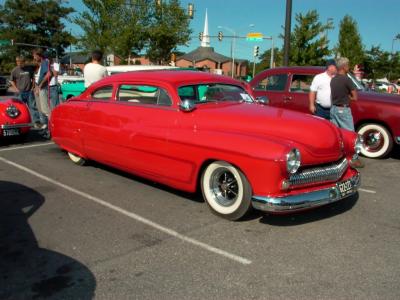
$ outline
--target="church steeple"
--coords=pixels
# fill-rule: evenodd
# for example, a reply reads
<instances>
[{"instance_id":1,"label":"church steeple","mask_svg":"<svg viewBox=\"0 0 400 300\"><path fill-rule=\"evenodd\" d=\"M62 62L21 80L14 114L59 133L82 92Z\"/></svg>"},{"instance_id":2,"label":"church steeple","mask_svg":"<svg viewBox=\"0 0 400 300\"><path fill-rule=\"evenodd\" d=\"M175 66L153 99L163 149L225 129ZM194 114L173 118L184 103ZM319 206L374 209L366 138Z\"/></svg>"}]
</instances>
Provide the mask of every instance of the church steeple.
<instances>
[{"instance_id":1,"label":"church steeple","mask_svg":"<svg viewBox=\"0 0 400 300\"><path fill-rule=\"evenodd\" d=\"M210 40L208 26L208 17L207 10L206 8L205 21L203 35L203 37L201 43L201 47L210 47Z\"/></svg>"}]
</instances>

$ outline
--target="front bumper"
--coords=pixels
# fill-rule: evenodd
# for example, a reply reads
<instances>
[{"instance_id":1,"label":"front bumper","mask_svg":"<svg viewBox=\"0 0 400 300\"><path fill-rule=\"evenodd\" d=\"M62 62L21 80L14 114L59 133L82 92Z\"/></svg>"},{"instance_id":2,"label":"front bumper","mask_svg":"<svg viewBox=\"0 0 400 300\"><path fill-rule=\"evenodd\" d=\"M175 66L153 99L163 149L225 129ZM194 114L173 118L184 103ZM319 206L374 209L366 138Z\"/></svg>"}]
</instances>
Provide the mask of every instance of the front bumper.
<instances>
[{"instance_id":1,"label":"front bumper","mask_svg":"<svg viewBox=\"0 0 400 300\"><path fill-rule=\"evenodd\" d=\"M5 124L0 126L1 129L15 129L20 128L33 127L34 124L32 123L23 123L21 124Z\"/></svg>"},{"instance_id":2,"label":"front bumper","mask_svg":"<svg viewBox=\"0 0 400 300\"><path fill-rule=\"evenodd\" d=\"M290 212L321 206L346 198L356 193L361 181L359 173L350 178L352 186L352 191L345 196L342 197L339 189L336 184L328 188L301 194L282 197L275 197L253 196L252 199L252 204L254 208L262 211L279 213Z\"/></svg>"}]
</instances>

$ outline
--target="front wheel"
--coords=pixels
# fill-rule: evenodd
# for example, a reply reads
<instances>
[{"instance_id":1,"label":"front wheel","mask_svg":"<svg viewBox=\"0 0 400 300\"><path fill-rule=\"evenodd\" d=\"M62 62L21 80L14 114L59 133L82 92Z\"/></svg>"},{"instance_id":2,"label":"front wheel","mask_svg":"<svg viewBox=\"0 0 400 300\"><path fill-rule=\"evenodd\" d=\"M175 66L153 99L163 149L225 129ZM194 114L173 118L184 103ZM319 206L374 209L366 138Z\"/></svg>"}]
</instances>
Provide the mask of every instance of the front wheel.
<instances>
[{"instance_id":1,"label":"front wheel","mask_svg":"<svg viewBox=\"0 0 400 300\"><path fill-rule=\"evenodd\" d=\"M70 152L68 152L68 155L71 160L71 161L80 166L83 166L86 162L87 161L83 158L77 155Z\"/></svg>"},{"instance_id":2,"label":"front wheel","mask_svg":"<svg viewBox=\"0 0 400 300\"><path fill-rule=\"evenodd\" d=\"M366 157L371 158L382 158L388 155L392 149L393 143L392 137L390 133L384 126L377 124L372 123L370 124L365 124L360 127L357 132L361 135L364 141L363 146L361 150L361 154Z\"/></svg>"},{"instance_id":3,"label":"front wheel","mask_svg":"<svg viewBox=\"0 0 400 300\"><path fill-rule=\"evenodd\" d=\"M228 163L223 161L217 161L210 164L204 171L201 178L201 187L203 196L213 213L226 219L231 220L238 220L248 213L252 209L251 202L252 192L251 187L247 179L242 172L235 167Z\"/></svg>"}]
</instances>

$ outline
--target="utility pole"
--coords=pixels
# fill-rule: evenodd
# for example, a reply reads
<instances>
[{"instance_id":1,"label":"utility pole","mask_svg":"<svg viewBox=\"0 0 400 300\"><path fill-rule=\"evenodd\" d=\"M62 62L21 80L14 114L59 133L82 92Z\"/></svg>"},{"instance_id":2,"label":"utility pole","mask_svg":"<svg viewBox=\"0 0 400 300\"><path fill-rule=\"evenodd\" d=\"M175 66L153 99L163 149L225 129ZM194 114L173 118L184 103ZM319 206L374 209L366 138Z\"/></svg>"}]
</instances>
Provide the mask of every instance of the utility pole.
<instances>
[{"instance_id":1,"label":"utility pole","mask_svg":"<svg viewBox=\"0 0 400 300\"><path fill-rule=\"evenodd\" d=\"M289 64L290 43L291 24L292 4L292 0L286 0L286 10L285 27L284 46L284 63L283 61L284 66L288 66Z\"/></svg>"}]
</instances>

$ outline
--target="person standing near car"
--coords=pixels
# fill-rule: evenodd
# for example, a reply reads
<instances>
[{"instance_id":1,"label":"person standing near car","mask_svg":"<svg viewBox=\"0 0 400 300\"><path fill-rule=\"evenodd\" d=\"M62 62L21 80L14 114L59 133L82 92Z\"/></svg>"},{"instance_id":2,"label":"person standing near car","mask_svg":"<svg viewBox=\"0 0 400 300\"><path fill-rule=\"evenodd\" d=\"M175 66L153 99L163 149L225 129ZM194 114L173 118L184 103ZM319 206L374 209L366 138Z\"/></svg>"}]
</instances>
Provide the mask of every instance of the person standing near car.
<instances>
[{"instance_id":1,"label":"person standing near car","mask_svg":"<svg viewBox=\"0 0 400 300\"><path fill-rule=\"evenodd\" d=\"M48 59L46 58L42 49L38 48L33 51L33 56L35 60L39 66L35 92L38 110L39 110L42 125L42 129L47 129L48 118L50 111L49 87L49 83L51 76L50 64Z\"/></svg>"},{"instance_id":2,"label":"person standing near car","mask_svg":"<svg viewBox=\"0 0 400 300\"><path fill-rule=\"evenodd\" d=\"M334 60L328 60L326 66L326 71L322 73L315 76L310 87L309 100L309 109L311 113L323 118L330 120L331 98L331 86L330 86L332 78L336 75L337 71L336 64Z\"/></svg>"},{"instance_id":3,"label":"person standing near car","mask_svg":"<svg viewBox=\"0 0 400 300\"><path fill-rule=\"evenodd\" d=\"M60 71L60 65L57 61L51 60L50 62L50 66L51 78L49 83L49 87L50 107L50 111L52 111L60 102L58 84L58 75Z\"/></svg>"},{"instance_id":4,"label":"person standing near car","mask_svg":"<svg viewBox=\"0 0 400 300\"><path fill-rule=\"evenodd\" d=\"M91 62L85 65L83 72L84 74L85 88L87 88L92 84L97 81L107 76L107 72L105 66L101 65L101 61L103 56L102 52L98 50L96 50L92 52L91 57Z\"/></svg>"},{"instance_id":5,"label":"person standing near car","mask_svg":"<svg viewBox=\"0 0 400 300\"><path fill-rule=\"evenodd\" d=\"M33 91L34 87L34 73L33 68L25 65L25 59L21 56L16 56L16 67L12 70L11 75L11 85L13 89L17 94L20 99L28 106L30 113L32 121L36 126L40 122L39 114L37 109Z\"/></svg>"},{"instance_id":6,"label":"person standing near car","mask_svg":"<svg viewBox=\"0 0 400 300\"><path fill-rule=\"evenodd\" d=\"M356 87L352 81L347 75L350 68L348 59L344 57L338 58L337 65L338 71L336 76L331 80L331 84L332 106L330 113L331 117L331 122L340 128L344 128L351 131L355 131L353 118L350 106L350 101L357 101L358 97ZM351 165L356 168L362 168L364 165L356 154L351 162Z\"/></svg>"}]
</instances>

